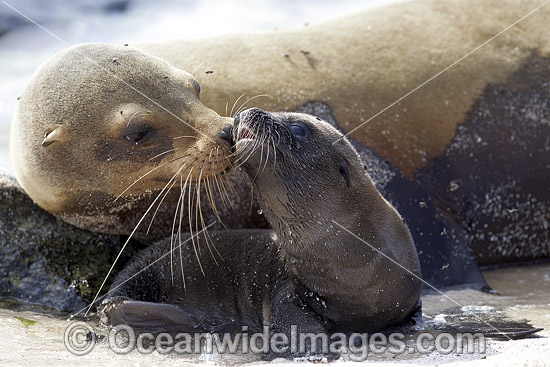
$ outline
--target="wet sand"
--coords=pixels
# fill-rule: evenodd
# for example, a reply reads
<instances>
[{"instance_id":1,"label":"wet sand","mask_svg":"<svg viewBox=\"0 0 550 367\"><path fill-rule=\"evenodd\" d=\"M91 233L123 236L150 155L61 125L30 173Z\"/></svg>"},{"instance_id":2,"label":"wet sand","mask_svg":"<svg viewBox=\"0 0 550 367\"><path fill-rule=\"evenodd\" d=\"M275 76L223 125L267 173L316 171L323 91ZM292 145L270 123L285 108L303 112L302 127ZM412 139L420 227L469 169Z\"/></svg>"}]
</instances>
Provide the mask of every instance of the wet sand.
<instances>
[{"instance_id":1,"label":"wet sand","mask_svg":"<svg viewBox=\"0 0 550 367\"><path fill-rule=\"evenodd\" d=\"M486 353L458 354L453 352L447 355L436 352L425 354L417 353L370 355L365 363L371 366L385 366L396 364L407 366L424 365L466 366L470 365L483 366L550 366L550 349L548 341L550 337L550 264L533 266L517 267L486 271L484 274L488 282L499 294L492 294L466 289L445 292L445 296L438 294L428 294L423 297L423 306L426 324L443 328L459 326L464 321L456 321L450 313L458 310L462 317L470 314L470 320L478 321L483 327L483 322L503 318L507 320L525 320L535 327L545 329L532 338L517 340L502 340L488 339ZM106 341L100 340L87 356L75 356L68 352L63 343L63 333L69 323L61 318L37 312L0 309L0 320L2 335L0 339L0 365L41 366L54 366L62 365L83 366L112 364L121 365L228 365L263 365L269 362L258 361L256 356L236 355L192 355L184 357L177 355L162 355L157 352L147 355L143 355L134 350L128 355L119 355L110 350ZM312 363L309 361L277 359L270 363L280 366ZM347 355L329 364L340 366L357 366L358 362L346 361ZM98 334L107 334L100 327L91 319ZM325 357L316 363L328 364ZM32 326L27 320L37 321Z\"/></svg>"}]
</instances>

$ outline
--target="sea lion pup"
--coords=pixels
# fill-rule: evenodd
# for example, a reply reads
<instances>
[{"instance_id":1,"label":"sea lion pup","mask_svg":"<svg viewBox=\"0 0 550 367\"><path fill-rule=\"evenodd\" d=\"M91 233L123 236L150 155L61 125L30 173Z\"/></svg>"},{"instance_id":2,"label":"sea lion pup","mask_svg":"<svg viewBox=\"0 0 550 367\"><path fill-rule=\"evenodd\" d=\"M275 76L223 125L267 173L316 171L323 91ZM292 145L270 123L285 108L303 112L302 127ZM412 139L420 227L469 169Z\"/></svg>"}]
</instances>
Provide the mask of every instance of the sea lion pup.
<instances>
[{"instance_id":1,"label":"sea lion pup","mask_svg":"<svg viewBox=\"0 0 550 367\"><path fill-rule=\"evenodd\" d=\"M109 325L128 324L142 331L229 332L248 326L250 331L260 331L263 325L269 325L274 332L289 332L291 325L298 325L299 331L308 332L368 332L379 331L402 321L415 310L422 288L419 262L411 235L399 214L376 190L357 153L346 138L334 143L342 135L329 124L313 116L294 113L268 113L258 109L251 109L237 115L232 133L237 161L241 163L257 189L262 207L273 230L214 232L210 236L219 253L215 257L206 256L200 265L194 257L192 240L187 240L176 250L169 239L152 245L119 274L112 287L110 298L100 307L103 320Z\"/></svg>"},{"instance_id":2,"label":"sea lion pup","mask_svg":"<svg viewBox=\"0 0 550 367\"><path fill-rule=\"evenodd\" d=\"M154 213L162 226L151 227L149 240L164 238L170 234L174 210L182 199L186 215L191 200L191 219L185 218L182 224L196 227L201 221L212 222L219 213L228 227L233 227L232 217L223 210L232 191L227 186L239 182L233 177L221 176L230 166L231 147L223 136L223 129L232 126L233 120L219 115L201 103L199 97L200 87L192 75L140 50L128 47L99 44L82 44L59 52L47 61L36 71L19 99L13 120L10 144L11 156L16 177L29 196L44 209L77 226L103 233L130 234L148 208L149 215L137 234L144 235ZM250 202L246 189L231 200L238 210L248 213ZM168 189L192 184L196 186L188 190L189 196L180 199L181 190L172 190L166 199ZM216 203L221 212L215 213L207 207L209 201ZM197 220L195 205L202 209L202 216ZM239 225L249 226L245 219L239 218ZM202 190L195 190L199 183L203 183ZM157 209L161 201L166 204Z\"/></svg>"}]
</instances>

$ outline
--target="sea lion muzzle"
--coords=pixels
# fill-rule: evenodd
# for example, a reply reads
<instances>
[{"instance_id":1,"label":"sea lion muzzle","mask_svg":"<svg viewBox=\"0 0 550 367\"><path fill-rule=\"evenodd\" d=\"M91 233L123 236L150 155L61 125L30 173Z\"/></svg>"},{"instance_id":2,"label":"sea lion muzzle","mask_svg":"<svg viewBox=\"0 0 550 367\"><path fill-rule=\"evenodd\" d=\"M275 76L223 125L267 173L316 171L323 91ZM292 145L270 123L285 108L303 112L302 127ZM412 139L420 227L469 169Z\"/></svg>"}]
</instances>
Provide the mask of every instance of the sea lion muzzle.
<instances>
[{"instance_id":1,"label":"sea lion muzzle","mask_svg":"<svg viewBox=\"0 0 550 367\"><path fill-rule=\"evenodd\" d=\"M218 135L221 139L226 140L232 147L234 144L234 142L231 134L233 126L231 125L227 125L223 130L218 133Z\"/></svg>"}]
</instances>

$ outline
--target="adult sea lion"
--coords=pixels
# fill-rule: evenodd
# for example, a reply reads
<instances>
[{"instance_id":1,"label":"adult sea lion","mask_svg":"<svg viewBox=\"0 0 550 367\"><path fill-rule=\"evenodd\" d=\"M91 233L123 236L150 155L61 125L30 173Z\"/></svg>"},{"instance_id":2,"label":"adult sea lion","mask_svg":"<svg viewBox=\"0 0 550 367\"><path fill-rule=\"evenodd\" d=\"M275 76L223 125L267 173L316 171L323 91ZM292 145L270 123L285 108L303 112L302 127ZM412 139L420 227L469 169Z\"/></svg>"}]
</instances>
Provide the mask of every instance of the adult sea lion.
<instances>
[{"instance_id":1,"label":"adult sea lion","mask_svg":"<svg viewBox=\"0 0 550 367\"><path fill-rule=\"evenodd\" d=\"M307 102L317 101L327 104L338 122L348 132L363 125L350 136L372 149L410 177L420 168L428 166L432 159L442 156L454 137L457 126L469 121L467 114L479 99L488 85L509 83L509 88L519 87L518 82L508 80L533 58L540 60L550 56L550 35L546 28L550 7L544 6L457 64L365 125L362 123L514 23L544 3L536 0L484 0L416 0L380 7L329 21L297 28L254 33L226 35L197 39L165 40L131 45L159 57L184 70L195 70L197 79L203 88L201 100L222 115L243 92L248 97L265 94L270 97L254 99L254 105L265 110L293 110Z\"/></svg>"},{"instance_id":2,"label":"adult sea lion","mask_svg":"<svg viewBox=\"0 0 550 367\"><path fill-rule=\"evenodd\" d=\"M269 113L255 108L243 112L236 118L232 134L237 158L258 190L260 201L273 230L256 230L217 232L211 234L212 243L220 252L207 257L202 265L195 260L193 240L187 240L177 249L169 239L152 245L119 274L112 287L110 298L102 307L103 318L110 325L126 324L147 332L235 332L246 326L253 332L261 331L265 324L274 332L290 333L291 325L296 325L301 332L375 332L399 323L416 310L421 291L420 266L412 238L400 215L379 193L365 170L362 161L349 141L345 138L332 145L342 134L329 124L314 116L292 113Z\"/></svg>"},{"instance_id":3,"label":"adult sea lion","mask_svg":"<svg viewBox=\"0 0 550 367\"><path fill-rule=\"evenodd\" d=\"M254 105L265 110L299 110L305 104L313 102L326 106L342 129L397 169L399 181L410 180L425 193L417 197L416 209L403 210L402 203L387 196L408 221L430 207L446 218L447 224L434 226L428 231L409 223L415 242L424 243L423 250L429 257L438 248L450 246L445 238L452 229L462 242L473 248L478 262L485 265L549 258L548 223L550 216L550 157L547 153L550 115L550 34L547 30L550 5L538 0L458 0L418 0L385 6L331 21L299 28L250 34L228 35L203 39L152 42L133 45L186 70L198 69L197 78L204 90L202 100L221 114L243 93L248 97L266 94L271 97L254 99ZM434 260L433 266L445 269L442 274L453 268L453 261ZM387 189L398 196L403 194L391 182Z\"/></svg>"}]
</instances>

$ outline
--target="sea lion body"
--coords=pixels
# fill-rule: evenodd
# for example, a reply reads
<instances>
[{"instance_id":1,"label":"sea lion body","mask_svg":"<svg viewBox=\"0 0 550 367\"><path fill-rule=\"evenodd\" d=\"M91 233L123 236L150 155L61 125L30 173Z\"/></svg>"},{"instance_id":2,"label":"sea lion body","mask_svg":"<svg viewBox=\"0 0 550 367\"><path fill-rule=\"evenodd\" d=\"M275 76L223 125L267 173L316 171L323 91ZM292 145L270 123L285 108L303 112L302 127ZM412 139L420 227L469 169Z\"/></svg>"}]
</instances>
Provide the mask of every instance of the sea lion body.
<instances>
[{"instance_id":1,"label":"sea lion body","mask_svg":"<svg viewBox=\"0 0 550 367\"><path fill-rule=\"evenodd\" d=\"M289 29L243 34L225 35L207 38L160 41L131 44L184 70L193 70L204 91L201 97L205 104L223 115L242 94L247 93L239 102L258 95L269 96L253 99L254 106L270 111L293 111L306 102L321 102L330 107L333 115L345 132L349 132L360 126L350 136L372 149L410 178L421 168L428 166L432 160L442 156L454 138L457 127L472 119L468 114L490 84L508 84L511 89L521 87L521 80L509 79L523 67L529 65L532 73L536 72L532 60L550 57L550 34L546 31L550 8L543 7L498 37L493 37L542 4L538 1L490 0L481 2L473 0L419 0L387 5L326 22ZM394 105L393 103L428 80L430 81ZM430 78L459 60L457 64L434 78ZM478 47L468 58L460 59ZM373 120L363 123L377 114Z\"/></svg>"},{"instance_id":2,"label":"sea lion body","mask_svg":"<svg viewBox=\"0 0 550 367\"><path fill-rule=\"evenodd\" d=\"M211 149L219 145L221 161L212 173L229 172L228 147L218 136L231 119L219 117L233 114L247 98L267 93L271 98L257 98L250 102L266 110L300 110L329 120L345 134L360 126L351 136L379 190L402 214L416 243L425 278L434 287L470 283L478 287L485 285L475 260L485 265L550 257L548 226L550 191L547 178L550 174L546 136L550 135L548 103L550 72L550 34L547 30L548 7L542 7L511 28L505 29L541 5L533 1L444 1L427 0L391 5L333 21L290 30L189 40L136 44L142 50L106 45L82 45L60 52L37 71L19 101L13 123L10 149L16 176L31 198L45 209L81 227L100 232L131 234L140 221L134 236L148 240L165 238L173 233L174 212L199 201L181 198L177 187L151 205L181 165L167 165L143 178L139 177L167 162L170 154L147 158L132 149L120 149L122 125L132 120L133 110L149 111L159 125L168 127L174 148L198 147L197 137ZM258 205L251 205L251 188L230 173L222 175L232 182L236 192L210 179L210 190L201 185L201 216L181 221L181 230L197 230L203 224L223 221L227 228L267 228L265 218L257 213ZM139 93L124 85L116 75L213 139L215 144ZM76 128L56 135L56 128L63 125ZM217 211L209 208L207 196L216 202ZM195 81L200 82L203 90L199 101ZM179 69L196 72L195 78ZM233 209L224 198L227 194L233 203ZM153 213L157 219L148 231Z\"/></svg>"},{"instance_id":3,"label":"sea lion body","mask_svg":"<svg viewBox=\"0 0 550 367\"><path fill-rule=\"evenodd\" d=\"M213 244L221 250L215 267L214 255L200 267L193 253L193 240L187 240L181 248L173 250L170 239L153 245L118 276L110 293L111 300L102 307L108 324L125 323L142 327L146 324L152 331L208 331L213 332L234 331L245 325L256 331L269 324L274 332L289 332L292 324L304 332L370 332L379 331L402 321L416 309L422 288L419 262L410 233L398 213L378 192L365 170L359 157L346 138L332 146L341 134L327 123L313 116L293 113L267 113L257 108L240 113L233 132L237 156L258 191L260 201L273 230L216 232L212 237ZM133 279L129 277L171 250L174 256L166 256ZM173 269L173 280L168 276Z\"/></svg>"},{"instance_id":4,"label":"sea lion body","mask_svg":"<svg viewBox=\"0 0 550 367\"><path fill-rule=\"evenodd\" d=\"M477 261L484 265L529 261L550 257L547 224L550 213L550 190L546 180L550 173L550 162L545 137L549 135L550 34L547 30L550 7L537 1L422 0L392 4L330 21L298 28L250 34L229 35L200 39L151 42L134 45L185 70L197 69L197 78L205 91L202 101L221 114L242 94L247 93L239 102L258 95L269 95L252 100L253 105L266 110L301 111L304 105L313 103L327 106L340 128L395 169L398 183L386 185L392 198L383 194L402 212L407 220L426 215L422 223L408 223L422 258L431 258L430 269L451 281L438 284L460 283L460 265L453 271L456 257L462 257L461 266ZM414 209L404 191L406 184L422 191ZM475 257L452 253L453 244L460 243L473 249ZM442 248L449 249L444 257L435 253ZM429 218L424 209L436 214ZM451 242L445 236L455 236Z\"/></svg>"}]
</instances>

